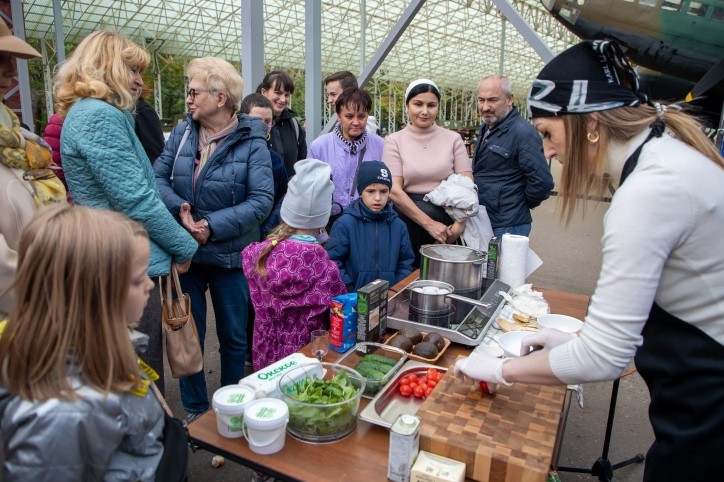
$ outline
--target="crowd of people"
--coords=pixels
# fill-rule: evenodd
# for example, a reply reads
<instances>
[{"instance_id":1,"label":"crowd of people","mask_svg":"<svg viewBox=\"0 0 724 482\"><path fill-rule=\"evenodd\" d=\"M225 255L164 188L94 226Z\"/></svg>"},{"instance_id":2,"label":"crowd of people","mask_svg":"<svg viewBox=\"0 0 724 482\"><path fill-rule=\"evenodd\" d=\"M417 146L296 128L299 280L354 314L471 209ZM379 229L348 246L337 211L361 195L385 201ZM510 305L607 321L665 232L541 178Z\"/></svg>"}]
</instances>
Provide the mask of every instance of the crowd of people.
<instances>
[{"instance_id":1,"label":"crowd of people","mask_svg":"<svg viewBox=\"0 0 724 482\"><path fill-rule=\"evenodd\" d=\"M455 363L455 376L496 384L526 383L567 384L617 378L632 357L651 390L651 418L657 440L647 456L646 481L692 477L693 466L706 479L724 448L724 309L720 288L724 283L724 258L715 243L724 236L724 161L691 116L649 99L624 54L614 42L584 42L560 54L539 73L527 100L533 124L516 109L511 80L500 74L486 76L477 87L477 104L483 122L471 157L460 135L436 124L442 92L432 79L412 80L403 98L409 124L382 139L370 124L372 100L350 72L340 71L325 78L327 100L337 116L333 130L307 145L306 132L289 105L295 83L285 71L270 71L253 94L242 99L243 81L237 69L219 57L200 57L188 63L187 116L162 143L157 115L142 99L149 54L124 35L100 30L87 36L57 71L54 81L55 111L46 128L47 141L23 128L10 108L0 106L0 183L8 209L0 222L0 426L4 445L4 480L158 480L166 445L159 277L178 270L183 291L188 294L202 348L207 332L207 292L213 305L221 359L221 386L239 382L248 356L257 371L305 346L312 330L326 327L330 300L381 277L394 285L420 266L420 247L431 243L456 244L471 224L426 196L448 180L473 189L476 208L486 208L494 235L531 233L531 211L549 197L554 184L547 161L555 158L564 165L560 190L562 218L570 220L579 200L613 186L617 190L605 220L603 269L583 329L578 337L546 329L529 336L524 346L538 349L526 357L500 360L478 352ZM179 380L183 410L189 423L210 409L205 370ZM15 59L41 56L0 22L0 80L16 75ZM674 338L680 350L669 349Z\"/></svg>"}]
</instances>

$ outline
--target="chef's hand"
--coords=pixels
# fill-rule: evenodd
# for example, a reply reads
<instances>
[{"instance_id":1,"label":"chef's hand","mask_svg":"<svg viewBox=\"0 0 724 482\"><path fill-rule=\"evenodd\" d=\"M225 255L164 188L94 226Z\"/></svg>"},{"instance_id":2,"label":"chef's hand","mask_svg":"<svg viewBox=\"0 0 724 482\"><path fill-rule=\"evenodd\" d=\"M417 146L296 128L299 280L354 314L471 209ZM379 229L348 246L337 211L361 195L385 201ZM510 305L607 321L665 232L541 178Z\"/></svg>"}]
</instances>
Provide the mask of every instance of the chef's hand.
<instances>
[{"instance_id":1,"label":"chef's hand","mask_svg":"<svg viewBox=\"0 0 724 482\"><path fill-rule=\"evenodd\" d=\"M565 343L573 339L576 335L572 333L568 333L553 329L542 328L537 332L529 335L523 338L521 342L521 355L527 354L532 350L541 350L539 349L549 350L554 347Z\"/></svg>"},{"instance_id":2,"label":"chef's hand","mask_svg":"<svg viewBox=\"0 0 724 482\"><path fill-rule=\"evenodd\" d=\"M466 226L465 222L459 221L454 221L454 223L447 228L447 243L451 244L455 243L462 234Z\"/></svg>"},{"instance_id":3,"label":"chef's hand","mask_svg":"<svg viewBox=\"0 0 724 482\"><path fill-rule=\"evenodd\" d=\"M498 358L479 352L474 352L468 357L458 359L455 364L454 371L455 377L459 380L464 381L469 378L476 383L482 381L487 382L490 392L495 392L497 388L497 384L512 385L502 377L502 367L506 360Z\"/></svg>"}]
</instances>

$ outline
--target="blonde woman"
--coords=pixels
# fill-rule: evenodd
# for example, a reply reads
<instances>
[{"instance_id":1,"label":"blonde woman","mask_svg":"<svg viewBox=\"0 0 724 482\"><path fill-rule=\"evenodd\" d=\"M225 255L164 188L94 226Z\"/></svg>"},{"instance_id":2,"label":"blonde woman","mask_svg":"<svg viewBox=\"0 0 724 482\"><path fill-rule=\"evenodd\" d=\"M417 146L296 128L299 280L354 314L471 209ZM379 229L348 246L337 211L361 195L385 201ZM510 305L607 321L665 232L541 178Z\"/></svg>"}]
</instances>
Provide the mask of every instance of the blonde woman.
<instances>
[{"instance_id":1,"label":"blonde woman","mask_svg":"<svg viewBox=\"0 0 724 482\"><path fill-rule=\"evenodd\" d=\"M149 234L151 250L148 271L149 276L156 277L169 274L172 261L176 263L182 272L187 269L198 245L189 233L180 226L166 208L161 200L150 161L134 130L135 123L132 112L143 85L140 75L149 63L149 55L132 41L120 34L106 31L96 31L86 37L59 70L55 79L56 111L65 118L61 138L61 151L65 176L75 204L118 211L141 223ZM160 376L159 387L163 393L163 371L161 325L161 309L158 288L154 288L154 293L141 321L139 329L150 337L146 360Z\"/></svg>"},{"instance_id":2,"label":"blonde woman","mask_svg":"<svg viewBox=\"0 0 724 482\"><path fill-rule=\"evenodd\" d=\"M724 161L694 118L669 106L652 103L639 84L639 78L618 45L609 41L586 41L561 53L544 68L534 82L528 101L534 125L542 136L545 156L560 161L563 167L560 190L563 219L570 220L580 200L591 194L602 194L611 184L616 190L604 220L603 265L585 322L579 337L547 329L523 339L523 353L533 346L544 349L519 358L501 360L480 354L456 362L455 374L497 384L524 383L573 384L618 378L632 358L651 393L650 418L656 440L647 454L644 481L709 480L718 471L724 448L724 258L721 242L724 233Z\"/></svg>"},{"instance_id":3,"label":"blonde woman","mask_svg":"<svg viewBox=\"0 0 724 482\"><path fill-rule=\"evenodd\" d=\"M182 288L190 295L193 314L203 347L206 331L206 291L210 292L215 314L221 364L221 386L233 384L243 377L247 348L246 330L249 289L241 265L241 250L260 238L260 225L272 210L274 190L270 153L266 143L267 127L260 119L238 114L243 88L243 82L238 70L225 60L213 57L193 59L188 66L189 89L185 98L190 111L186 121L175 128L154 166L163 201L172 214L178 214L183 226L201 243L188 272L181 277ZM180 379L181 399L189 422L209 409L209 399L203 370L198 374Z\"/></svg>"},{"instance_id":4,"label":"blonde woman","mask_svg":"<svg viewBox=\"0 0 724 482\"><path fill-rule=\"evenodd\" d=\"M14 286L16 294L14 305L0 332L0 430L4 446L3 479L7 481L103 481L118 480L153 481L163 453L164 413L141 369L129 337L128 327L137 324L154 285L147 274L150 247L147 235L141 225L115 212L66 206L41 209L27 226L20 241L18 269Z\"/></svg>"}]
</instances>

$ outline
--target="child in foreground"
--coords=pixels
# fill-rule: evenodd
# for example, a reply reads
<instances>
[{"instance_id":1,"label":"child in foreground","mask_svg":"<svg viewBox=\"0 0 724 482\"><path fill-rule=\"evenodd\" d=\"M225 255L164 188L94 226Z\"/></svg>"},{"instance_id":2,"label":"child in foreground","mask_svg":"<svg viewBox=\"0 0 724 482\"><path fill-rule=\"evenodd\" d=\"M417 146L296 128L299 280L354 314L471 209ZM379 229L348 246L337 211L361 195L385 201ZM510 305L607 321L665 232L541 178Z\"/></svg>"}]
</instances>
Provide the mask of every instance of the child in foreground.
<instances>
[{"instance_id":1,"label":"child in foreground","mask_svg":"<svg viewBox=\"0 0 724 482\"><path fill-rule=\"evenodd\" d=\"M342 279L349 291L355 291L378 278L387 280L392 286L410 274L415 257L405 223L401 220L388 203L392 181L390 171L384 163L379 161L369 161L360 164L356 178L359 198L351 202L342 215L333 226L329 241L326 246L330 257L338 266Z\"/></svg>"},{"instance_id":2,"label":"child in foreground","mask_svg":"<svg viewBox=\"0 0 724 482\"><path fill-rule=\"evenodd\" d=\"M328 310L332 296L346 293L345 285L340 278L339 271L320 244L330 215L333 186L330 165L318 160L308 159L297 162L294 167L296 174L289 182L288 189L280 211L282 222L263 242L251 244L242 251L242 261L244 272L248 280L252 302L256 313L253 338L253 366L256 371L297 351L309 342L311 330L326 328L328 320Z\"/></svg>"},{"instance_id":3,"label":"child in foreground","mask_svg":"<svg viewBox=\"0 0 724 482\"><path fill-rule=\"evenodd\" d=\"M129 328L137 325L154 284L147 275L149 256L148 236L142 226L119 213L105 210L66 206L46 208L38 212L22 233L19 250L19 263L14 285L16 296L11 312L0 327L0 422L4 451L3 477L4 481L153 481L163 453L164 413L140 367L129 336Z\"/></svg>"}]
</instances>

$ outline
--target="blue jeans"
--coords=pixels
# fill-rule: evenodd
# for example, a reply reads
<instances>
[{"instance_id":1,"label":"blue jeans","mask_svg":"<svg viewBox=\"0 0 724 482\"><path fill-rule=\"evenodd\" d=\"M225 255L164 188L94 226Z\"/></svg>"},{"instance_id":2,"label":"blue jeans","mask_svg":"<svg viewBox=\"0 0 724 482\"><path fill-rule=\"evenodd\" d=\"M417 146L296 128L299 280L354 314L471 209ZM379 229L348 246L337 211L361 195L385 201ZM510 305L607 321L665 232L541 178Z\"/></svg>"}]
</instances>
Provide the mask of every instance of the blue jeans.
<instances>
[{"instance_id":1,"label":"blue jeans","mask_svg":"<svg viewBox=\"0 0 724 482\"><path fill-rule=\"evenodd\" d=\"M529 236L531 231L532 224L530 223L513 226L508 226L493 228L493 232L496 237L500 238L506 233L516 235Z\"/></svg>"},{"instance_id":2,"label":"blue jeans","mask_svg":"<svg viewBox=\"0 0 724 482\"><path fill-rule=\"evenodd\" d=\"M192 263L190 270L180 277L183 291L189 294L192 306L192 313L197 327L202 348L205 340L207 306L205 292L209 289L215 314L217 334L220 346L221 386L236 384L243 377L247 347L246 325L247 321L247 305L249 301L249 290L247 281L241 268L231 269ZM179 380L181 398L184 411L188 414L197 414L206 412L209 408L209 403L204 370L199 373Z\"/></svg>"}]
</instances>

